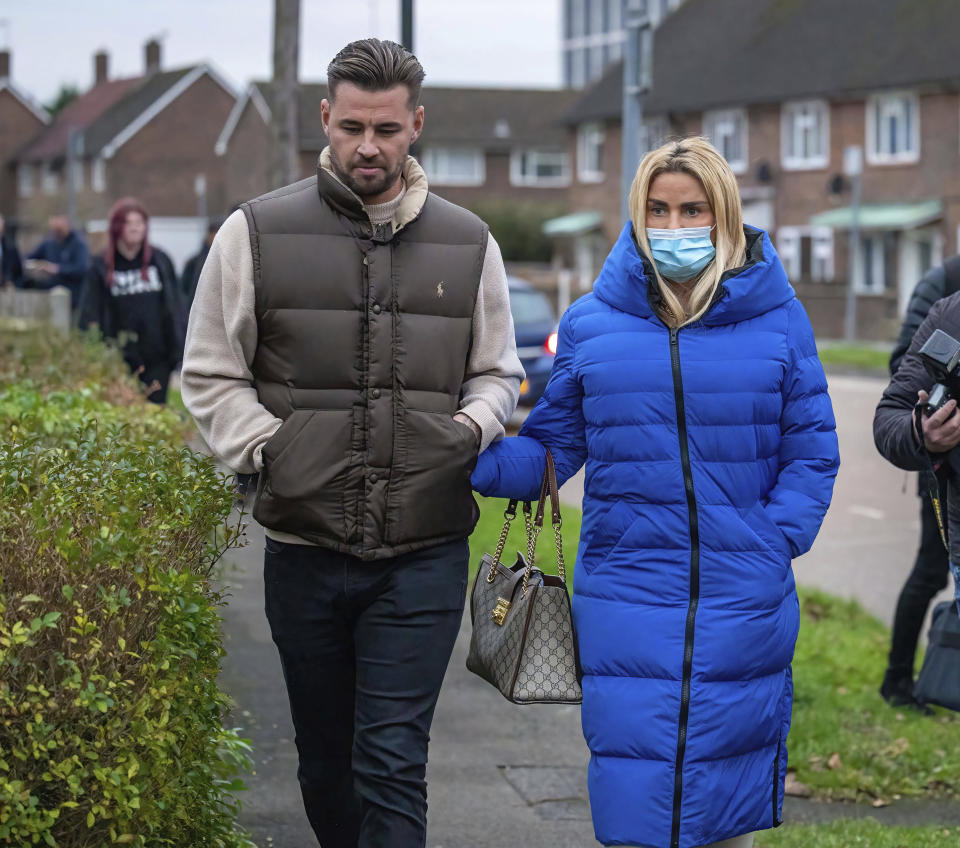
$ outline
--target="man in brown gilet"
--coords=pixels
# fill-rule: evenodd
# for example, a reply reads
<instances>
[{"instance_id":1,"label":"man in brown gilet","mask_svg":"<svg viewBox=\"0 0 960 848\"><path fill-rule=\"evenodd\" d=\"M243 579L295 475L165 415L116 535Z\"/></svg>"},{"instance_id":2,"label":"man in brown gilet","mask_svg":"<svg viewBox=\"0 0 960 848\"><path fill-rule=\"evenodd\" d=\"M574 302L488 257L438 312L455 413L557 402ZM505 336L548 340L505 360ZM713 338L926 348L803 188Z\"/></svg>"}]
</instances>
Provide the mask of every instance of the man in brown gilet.
<instances>
[{"instance_id":1,"label":"man in brown gilet","mask_svg":"<svg viewBox=\"0 0 960 848\"><path fill-rule=\"evenodd\" d=\"M220 228L201 273L191 315L182 376L183 398L210 447L236 472L261 474L253 514L266 529L265 576L266 611L285 675L300 761L299 777L308 818L323 848L422 848L425 842L427 741L436 700L460 623L467 585L468 537L478 517L469 479L478 452L500 436L515 406L523 373L516 353L505 271L498 246L480 218L428 192L427 177L408 151L423 127L424 111L418 104L424 71L415 57L396 43L368 39L345 46L328 67L329 98L320 107L329 145L320 156L317 175L245 203Z\"/></svg>"}]
</instances>

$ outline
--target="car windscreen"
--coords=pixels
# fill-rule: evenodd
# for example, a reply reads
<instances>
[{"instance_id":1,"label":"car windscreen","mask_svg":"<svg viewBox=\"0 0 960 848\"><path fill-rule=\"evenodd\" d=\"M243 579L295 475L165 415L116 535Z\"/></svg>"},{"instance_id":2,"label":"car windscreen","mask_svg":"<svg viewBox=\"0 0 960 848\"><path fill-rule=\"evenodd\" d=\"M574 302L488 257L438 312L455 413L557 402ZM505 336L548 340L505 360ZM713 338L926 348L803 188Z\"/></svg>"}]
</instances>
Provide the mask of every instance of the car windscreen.
<instances>
[{"instance_id":1,"label":"car windscreen","mask_svg":"<svg viewBox=\"0 0 960 848\"><path fill-rule=\"evenodd\" d=\"M555 321L553 311L548 297L539 291L511 289L510 294L511 311L515 325L530 324L550 324Z\"/></svg>"}]
</instances>

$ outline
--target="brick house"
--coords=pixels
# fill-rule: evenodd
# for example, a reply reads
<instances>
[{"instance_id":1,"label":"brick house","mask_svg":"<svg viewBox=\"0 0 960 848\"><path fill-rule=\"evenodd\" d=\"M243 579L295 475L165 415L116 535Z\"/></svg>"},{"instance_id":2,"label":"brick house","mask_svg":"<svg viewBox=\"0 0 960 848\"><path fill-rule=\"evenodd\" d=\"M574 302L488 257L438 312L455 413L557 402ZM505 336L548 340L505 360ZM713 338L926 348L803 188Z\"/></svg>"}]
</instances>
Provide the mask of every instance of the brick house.
<instances>
[{"instance_id":1,"label":"brick house","mask_svg":"<svg viewBox=\"0 0 960 848\"><path fill-rule=\"evenodd\" d=\"M110 80L107 54L101 51L94 56L95 81L91 89L68 104L49 125L22 147L16 155L18 215L34 240L40 237L49 214L68 211L72 191L76 223L87 228L94 250L101 246L107 211L118 197L131 195L141 199L151 216L151 239L168 251L178 264L198 248L207 216L227 212L221 159L214 152L215 143L236 99L229 85L207 63L168 71L162 68L160 43L152 40L145 45L143 76ZM68 175L68 147L73 144L72 169Z\"/></svg>"},{"instance_id":2,"label":"brick house","mask_svg":"<svg viewBox=\"0 0 960 848\"><path fill-rule=\"evenodd\" d=\"M746 222L768 229L820 336L842 336L852 213L849 182L843 177L845 148L858 145L863 151L862 198L853 279L858 298L858 337L890 339L917 279L932 265L960 249L960 57L953 34L960 30L960 5L950 0L928 0L905 15L900 0L809 0L788 4L775 0L688 0L659 26L654 39L653 87L644 100L645 150L669 138L704 133L722 151L739 177ZM613 66L574 106L566 116L577 161L569 208L596 212L595 240L609 244L619 227L620 143L622 66ZM723 49L690 49L690 45L723 45Z\"/></svg>"},{"instance_id":3,"label":"brick house","mask_svg":"<svg viewBox=\"0 0 960 848\"><path fill-rule=\"evenodd\" d=\"M577 95L566 90L536 90L424 87L422 94L425 116L424 131L413 152L424 165L432 190L453 202L467 207L524 202L563 205L572 174L564 127L555 122ZM225 162L227 194L232 204L270 190L271 137L269 127L272 90L270 83L252 82L240 97L215 147ZM298 102L298 123L300 147L300 177L315 173L317 157L327 142L321 126L320 102L327 94L326 84L301 84Z\"/></svg>"},{"instance_id":4,"label":"brick house","mask_svg":"<svg viewBox=\"0 0 960 848\"><path fill-rule=\"evenodd\" d=\"M11 79L11 53L4 49L0 54L0 214L10 221L15 221L17 213L16 175L12 160L19 149L50 123L50 115L27 94L14 85Z\"/></svg>"}]
</instances>

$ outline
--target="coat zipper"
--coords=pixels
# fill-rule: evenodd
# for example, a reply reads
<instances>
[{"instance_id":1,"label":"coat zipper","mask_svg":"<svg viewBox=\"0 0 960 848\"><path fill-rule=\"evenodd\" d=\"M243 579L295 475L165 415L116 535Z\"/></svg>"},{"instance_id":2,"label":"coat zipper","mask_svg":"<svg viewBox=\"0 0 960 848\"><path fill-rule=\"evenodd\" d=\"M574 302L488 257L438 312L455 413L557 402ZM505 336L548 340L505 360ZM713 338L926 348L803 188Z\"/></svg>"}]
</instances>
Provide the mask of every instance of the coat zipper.
<instances>
[{"instance_id":1,"label":"coat zipper","mask_svg":"<svg viewBox=\"0 0 960 848\"><path fill-rule=\"evenodd\" d=\"M687 736L694 643L695 621L699 598L700 547L696 500L693 483L688 444L679 349L679 328L670 328L670 351L682 468L687 505L691 546L690 571L690 591L685 630L680 712L674 788L671 848L679 848L679 838L682 798L682 774Z\"/></svg>"},{"instance_id":2,"label":"coat zipper","mask_svg":"<svg viewBox=\"0 0 960 848\"><path fill-rule=\"evenodd\" d=\"M773 788L772 797L772 826L775 828L780 826L782 822L778 817L779 784L780 782L780 759L782 748L782 731L779 737L774 768Z\"/></svg>"}]
</instances>

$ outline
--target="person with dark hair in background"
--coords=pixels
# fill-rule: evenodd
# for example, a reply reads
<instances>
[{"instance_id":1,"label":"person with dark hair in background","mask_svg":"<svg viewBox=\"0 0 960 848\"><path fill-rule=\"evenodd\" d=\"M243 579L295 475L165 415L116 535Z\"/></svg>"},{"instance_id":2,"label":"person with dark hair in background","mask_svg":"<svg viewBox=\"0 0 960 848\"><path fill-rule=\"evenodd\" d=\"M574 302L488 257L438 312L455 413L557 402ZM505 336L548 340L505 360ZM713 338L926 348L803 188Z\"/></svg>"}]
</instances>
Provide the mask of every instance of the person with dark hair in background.
<instances>
[{"instance_id":1,"label":"person with dark hair in background","mask_svg":"<svg viewBox=\"0 0 960 848\"><path fill-rule=\"evenodd\" d=\"M21 258L14 239L6 232L5 219L0 214L0 287L12 284L18 286L22 285L23 270Z\"/></svg>"},{"instance_id":2,"label":"person with dark hair in background","mask_svg":"<svg viewBox=\"0 0 960 848\"><path fill-rule=\"evenodd\" d=\"M468 478L479 451L501 436L517 402L523 371L516 352L507 280L500 250L483 220L429 192L428 176L408 151L421 133L425 112L419 101L424 71L417 58L399 44L372 38L348 44L328 66L329 96L321 102L321 120L330 145L321 152L316 175L243 204L220 228L202 271L191 312L182 377L183 398L208 446L235 472L261 472L253 515L265 529L265 608L286 682L299 756L299 780L308 819L322 848L423 848L426 836L426 767L431 721L462 617L467 586L468 538L479 516Z\"/></svg>"},{"instance_id":3,"label":"person with dark hair in background","mask_svg":"<svg viewBox=\"0 0 960 848\"><path fill-rule=\"evenodd\" d=\"M201 272L214 238L222 223L221 219L211 219L208 224L203 243L199 252L188 259L184 267L180 280L181 291L188 309L192 303Z\"/></svg>"},{"instance_id":4,"label":"person with dark hair in background","mask_svg":"<svg viewBox=\"0 0 960 848\"><path fill-rule=\"evenodd\" d=\"M881 696L892 706L919 706L913 692L915 655L923 622L932 599L947 586L949 573L949 555L942 542L931 498L922 485L918 486L920 496L921 538L914 565L899 595L894 620L887 668L880 689ZM960 254L931 270L919 281L912 294L896 345L891 355L890 368L891 378L896 374L916 332L936 302L960 290ZM942 492L947 490L947 464L936 471L937 481Z\"/></svg>"},{"instance_id":5,"label":"person with dark hair in background","mask_svg":"<svg viewBox=\"0 0 960 848\"><path fill-rule=\"evenodd\" d=\"M130 368L146 386L147 399L155 403L165 403L170 374L182 357L185 322L185 313L173 264L164 252L148 242L148 216L143 206L135 198L122 198L115 203L109 214L108 246L105 252L94 260L86 280L79 318L81 328L98 326L105 338L120 339L125 360Z\"/></svg>"},{"instance_id":6,"label":"person with dark hair in background","mask_svg":"<svg viewBox=\"0 0 960 848\"><path fill-rule=\"evenodd\" d=\"M86 274L90 266L90 255L86 244L78 232L71 227L69 218L61 213L50 217L48 225L50 236L39 244L28 256L24 265L27 282L25 288L50 289L60 285L70 290L72 308L77 310Z\"/></svg>"}]
</instances>

